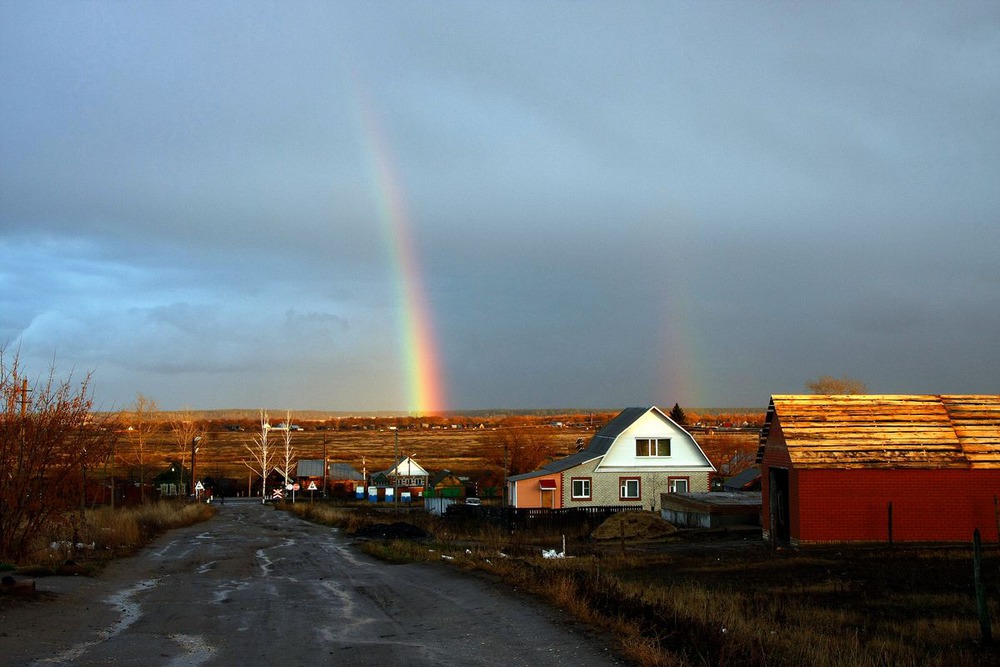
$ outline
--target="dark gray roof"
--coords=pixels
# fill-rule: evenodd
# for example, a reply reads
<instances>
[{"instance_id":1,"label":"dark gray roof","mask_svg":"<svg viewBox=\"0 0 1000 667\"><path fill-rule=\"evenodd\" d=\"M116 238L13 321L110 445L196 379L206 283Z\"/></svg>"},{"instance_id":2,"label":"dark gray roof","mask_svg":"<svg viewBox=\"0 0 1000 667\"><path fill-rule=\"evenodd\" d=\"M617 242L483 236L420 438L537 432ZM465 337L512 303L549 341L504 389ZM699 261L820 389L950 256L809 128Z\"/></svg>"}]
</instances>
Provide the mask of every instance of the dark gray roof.
<instances>
[{"instance_id":1,"label":"dark gray roof","mask_svg":"<svg viewBox=\"0 0 1000 667\"><path fill-rule=\"evenodd\" d=\"M612 420L594 435L587 447L583 450L564 458L553 461L543 466L538 470L523 474L509 477L508 481L516 481L561 472L605 455L614 441L627 428L643 415L653 408L649 407L632 407L624 409Z\"/></svg>"},{"instance_id":2,"label":"dark gray roof","mask_svg":"<svg viewBox=\"0 0 1000 667\"><path fill-rule=\"evenodd\" d=\"M303 459L297 462L296 467L296 477L322 477L324 461L320 459L315 460Z\"/></svg>"},{"instance_id":3,"label":"dark gray roof","mask_svg":"<svg viewBox=\"0 0 1000 667\"><path fill-rule=\"evenodd\" d=\"M739 491L743 489L759 479L761 475L761 469L754 467L746 469L740 473L724 481L723 486L727 491Z\"/></svg>"},{"instance_id":4,"label":"dark gray roof","mask_svg":"<svg viewBox=\"0 0 1000 667\"><path fill-rule=\"evenodd\" d=\"M364 480L364 476L350 465L345 463L331 463L329 466L329 477L334 480L341 481L360 481Z\"/></svg>"}]
</instances>

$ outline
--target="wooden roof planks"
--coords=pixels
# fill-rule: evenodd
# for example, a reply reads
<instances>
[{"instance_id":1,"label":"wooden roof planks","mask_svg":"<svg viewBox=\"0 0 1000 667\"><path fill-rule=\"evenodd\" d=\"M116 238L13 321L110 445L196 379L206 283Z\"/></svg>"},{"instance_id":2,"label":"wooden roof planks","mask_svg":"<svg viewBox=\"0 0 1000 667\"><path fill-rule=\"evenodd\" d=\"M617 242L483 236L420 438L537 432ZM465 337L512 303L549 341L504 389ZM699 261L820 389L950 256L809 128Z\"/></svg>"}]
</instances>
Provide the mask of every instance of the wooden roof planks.
<instances>
[{"instance_id":1,"label":"wooden roof planks","mask_svg":"<svg viewBox=\"0 0 1000 667\"><path fill-rule=\"evenodd\" d=\"M780 430L791 461L797 467L886 468L1000 468L1000 395L774 395L771 400L758 451L758 463L762 460L770 432L777 426Z\"/></svg>"}]
</instances>

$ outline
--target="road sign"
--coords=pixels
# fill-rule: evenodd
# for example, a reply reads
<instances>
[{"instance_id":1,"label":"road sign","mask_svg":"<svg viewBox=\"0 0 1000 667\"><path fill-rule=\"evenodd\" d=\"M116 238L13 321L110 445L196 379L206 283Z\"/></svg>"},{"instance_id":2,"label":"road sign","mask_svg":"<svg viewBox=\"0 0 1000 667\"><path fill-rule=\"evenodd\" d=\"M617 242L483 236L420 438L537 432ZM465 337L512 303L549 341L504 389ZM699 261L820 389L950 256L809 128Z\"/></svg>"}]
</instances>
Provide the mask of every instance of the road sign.
<instances>
[{"instance_id":1,"label":"road sign","mask_svg":"<svg viewBox=\"0 0 1000 667\"><path fill-rule=\"evenodd\" d=\"M293 490L293 485L290 483L286 483L285 487L285 491L286 490L290 491Z\"/></svg>"},{"instance_id":2,"label":"road sign","mask_svg":"<svg viewBox=\"0 0 1000 667\"><path fill-rule=\"evenodd\" d=\"M201 491L205 490L205 488L202 482L198 481L195 487L196 492L197 491Z\"/></svg>"},{"instance_id":3,"label":"road sign","mask_svg":"<svg viewBox=\"0 0 1000 667\"><path fill-rule=\"evenodd\" d=\"M291 487L293 491L296 491L300 489L300 485L297 483L296 483L291 486Z\"/></svg>"},{"instance_id":4,"label":"road sign","mask_svg":"<svg viewBox=\"0 0 1000 667\"><path fill-rule=\"evenodd\" d=\"M309 485L307 490L311 491L315 491L318 487L316 485L315 481L310 481Z\"/></svg>"},{"instance_id":5,"label":"road sign","mask_svg":"<svg viewBox=\"0 0 1000 667\"><path fill-rule=\"evenodd\" d=\"M276 487L272 493L272 499L282 499L284 495L284 491L280 487Z\"/></svg>"}]
</instances>

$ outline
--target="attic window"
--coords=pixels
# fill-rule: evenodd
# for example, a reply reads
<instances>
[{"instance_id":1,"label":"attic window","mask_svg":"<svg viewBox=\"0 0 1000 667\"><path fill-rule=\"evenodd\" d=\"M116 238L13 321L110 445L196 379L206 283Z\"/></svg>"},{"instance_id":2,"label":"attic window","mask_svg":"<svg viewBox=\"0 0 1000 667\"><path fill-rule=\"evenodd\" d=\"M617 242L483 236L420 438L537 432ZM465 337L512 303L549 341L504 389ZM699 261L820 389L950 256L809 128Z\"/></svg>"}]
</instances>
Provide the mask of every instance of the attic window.
<instances>
[{"instance_id":1,"label":"attic window","mask_svg":"<svg viewBox=\"0 0 1000 667\"><path fill-rule=\"evenodd\" d=\"M671 444L669 438L636 438L636 457L669 457L671 454Z\"/></svg>"}]
</instances>

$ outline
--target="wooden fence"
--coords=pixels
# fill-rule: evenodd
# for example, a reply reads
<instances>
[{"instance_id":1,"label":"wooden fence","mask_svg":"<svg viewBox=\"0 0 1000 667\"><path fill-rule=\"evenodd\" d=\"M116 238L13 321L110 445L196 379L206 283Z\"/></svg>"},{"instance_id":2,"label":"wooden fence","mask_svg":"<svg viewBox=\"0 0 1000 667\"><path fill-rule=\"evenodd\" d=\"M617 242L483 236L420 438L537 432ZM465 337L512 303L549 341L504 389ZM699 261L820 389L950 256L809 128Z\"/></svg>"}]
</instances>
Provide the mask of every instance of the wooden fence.
<instances>
[{"instance_id":1,"label":"wooden fence","mask_svg":"<svg viewBox=\"0 0 1000 667\"><path fill-rule=\"evenodd\" d=\"M523 508L488 506L475 507L456 504L447 508L446 513L447 518L464 518L484 520L511 529L533 528L543 530L559 530L572 527L578 528L585 526L595 527L614 514L627 511L640 511L645 508L640 504L601 506L584 506L558 509L538 508Z\"/></svg>"}]
</instances>

